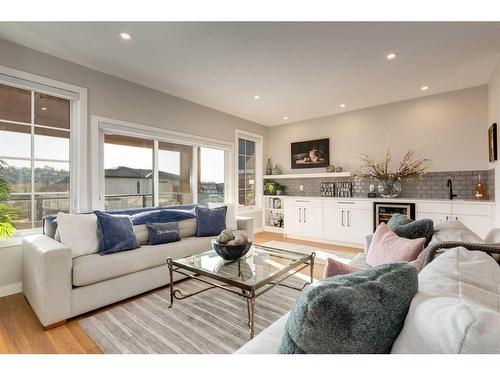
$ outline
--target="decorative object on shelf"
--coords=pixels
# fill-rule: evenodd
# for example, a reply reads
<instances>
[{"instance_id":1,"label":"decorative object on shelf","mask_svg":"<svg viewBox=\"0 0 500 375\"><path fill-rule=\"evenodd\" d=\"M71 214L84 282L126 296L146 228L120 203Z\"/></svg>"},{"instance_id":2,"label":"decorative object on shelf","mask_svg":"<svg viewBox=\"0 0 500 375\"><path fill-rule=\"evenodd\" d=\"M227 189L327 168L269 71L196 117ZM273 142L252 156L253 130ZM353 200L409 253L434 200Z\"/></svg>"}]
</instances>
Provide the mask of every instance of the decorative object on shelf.
<instances>
[{"instance_id":1,"label":"decorative object on shelf","mask_svg":"<svg viewBox=\"0 0 500 375\"><path fill-rule=\"evenodd\" d=\"M486 190L481 178L481 175L478 175L478 182L475 189L475 196L477 200L483 200L487 199L487 195Z\"/></svg>"},{"instance_id":2,"label":"decorative object on shelf","mask_svg":"<svg viewBox=\"0 0 500 375\"><path fill-rule=\"evenodd\" d=\"M321 139L308 141L291 143L291 169L328 167L329 163L329 137L324 139Z\"/></svg>"},{"instance_id":3,"label":"decorative object on shelf","mask_svg":"<svg viewBox=\"0 0 500 375\"><path fill-rule=\"evenodd\" d=\"M335 172L339 173L343 172L343 168L339 166L335 168Z\"/></svg>"},{"instance_id":4,"label":"decorative object on shelf","mask_svg":"<svg viewBox=\"0 0 500 375\"><path fill-rule=\"evenodd\" d=\"M276 190L278 189L279 185L278 183L274 182L266 182L264 185L264 194L267 195L276 195Z\"/></svg>"},{"instance_id":5,"label":"decorative object on shelf","mask_svg":"<svg viewBox=\"0 0 500 375\"><path fill-rule=\"evenodd\" d=\"M272 166L270 158L269 157L266 165L266 170L265 174L267 175L271 175L272 173Z\"/></svg>"},{"instance_id":6,"label":"decorative object on shelf","mask_svg":"<svg viewBox=\"0 0 500 375\"><path fill-rule=\"evenodd\" d=\"M325 183L321 183L320 188L320 195L323 197L334 197L335 195L335 183L333 182L327 182Z\"/></svg>"},{"instance_id":7,"label":"decorative object on shelf","mask_svg":"<svg viewBox=\"0 0 500 375\"><path fill-rule=\"evenodd\" d=\"M374 159L364 154L360 156L363 172L363 176L371 178L379 181L378 190L381 196L385 198L393 198L398 196L401 192L401 187L400 180L410 181L418 179L422 179L428 167L426 159L419 159L413 160L414 151L410 150L405 153L396 170L390 172L389 167L392 157L389 149L388 149L384 160L380 162L375 161Z\"/></svg>"},{"instance_id":8,"label":"decorative object on shelf","mask_svg":"<svg viewBox=\"0 0 500 375\"><path fill-rule=\"evenodd\" d=\"M217 238L211 240L212 246L215 251L219 256L225 260L236 260L242 258L249 250L252 244L252 242L247 239L246 235L242 234L238 234L235 236L232 231L226 229L221 232Z\"/></svg>"},{"instance_id":9,"label":"decorative object on shelf","mask_svg":"<svg viewBox=\"0 0 500 375\"><path fill-rule=\"evenodd\" d=\"M375 192L375 186L374 184L370 184L369 187L369 191L367 195L368 198L374 198L378 195Z\"/></svg>"},{"instance_id":10,"label":"decorative object on shelf","mask_svg":"<svg viewBox=\"0 0 500 375\"><path fill-rule=\"evenodd\" d=\"M281 209L282 207L281 203L281 199L277 198L274 198L273 201L273 208L276 209Z\"/></svg>"},{"instance_id":11,"label":"decorative object on shelf","mask_svg":"<svg viewBox=\"0 0 500 375\"><path fill-rule=\"evenodd\" d=\"M0 160L0 238L7 238L12 237L15 231L14 223L17 218L17 210L13 209L3 202L7 201L9 197L11 190L11 185L7 180L5 176L8 165L2 160Z\"/></svg>"},{"instance_id":12,"label":"decorative object on shelf","mask_svg":"<svg viewBox=\"0 0 500 375\"><path fill-rule=\"evenodd\" d=\"M336 196L339 197L348 198L352 197L352 193L353 183L351 182L339 182L335 183L335 187Z\"/></svg>"},{"instance_id":13,"label":"decorative object on shelf","mask_svg":"<svg viewBox=\"0 0 500 375\"><path fill-rule=\"evenodd\" d=\"M488 134L489 156L489 161L492 162L496 161L498 152L497 151L497 124L493 123L488 130Z\"/></svg>"},{"instance_id":14,"label":"decorative object on shelf","mask_svg":"<svg viewBox=\"0 0 500 375\"><path fill-rule=\"evenodd\" d=\"M326 172L329 173L334 173L336 170L335 166L331 165L330 164L327 168L326 166Z\"/></svg>"},{"instance_id":15,"label":"decorative object on shelf","mask_svg":"<svg viewBox=\"0 0 500 375\"><path fill-rule=\"evenodd\" d=\"M272 173L270 174L275 175L280 175L281 173L281 171L277 164L276 164L274 168L272 169Z\"/></svg>"},{"instance_id":16,"label":"decorative object on shelf","mask_svg":"<svg viewBox=\"0 0 500 375\"><path fill-rule=\"evenodd\" d=\"M285 186L281 185L278 185L277 189L276 190L276 195L282 195L284 194Z\"/></svg>"}]
</instances>

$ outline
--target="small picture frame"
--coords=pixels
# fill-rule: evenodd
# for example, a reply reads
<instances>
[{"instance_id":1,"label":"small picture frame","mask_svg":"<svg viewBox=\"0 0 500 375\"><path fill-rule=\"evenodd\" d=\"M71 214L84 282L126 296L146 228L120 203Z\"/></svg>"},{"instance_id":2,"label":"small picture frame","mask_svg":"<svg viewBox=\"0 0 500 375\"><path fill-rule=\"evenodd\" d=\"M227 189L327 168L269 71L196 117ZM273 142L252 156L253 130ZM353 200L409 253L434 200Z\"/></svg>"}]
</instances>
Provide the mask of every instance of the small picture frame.
<instances>
[{"instance_id":1,"label":"small picture frame","mask_svg":"<svg viewBox=\"0 0 500 375\"><path fill-rule=\"evenodd\" d=\"M489 162L493 162L497 160L498 159L497 142L497 125L498 124L494 123L489 127L488 132L488 140L489 158Z\"/></svg>"}]
</instances>

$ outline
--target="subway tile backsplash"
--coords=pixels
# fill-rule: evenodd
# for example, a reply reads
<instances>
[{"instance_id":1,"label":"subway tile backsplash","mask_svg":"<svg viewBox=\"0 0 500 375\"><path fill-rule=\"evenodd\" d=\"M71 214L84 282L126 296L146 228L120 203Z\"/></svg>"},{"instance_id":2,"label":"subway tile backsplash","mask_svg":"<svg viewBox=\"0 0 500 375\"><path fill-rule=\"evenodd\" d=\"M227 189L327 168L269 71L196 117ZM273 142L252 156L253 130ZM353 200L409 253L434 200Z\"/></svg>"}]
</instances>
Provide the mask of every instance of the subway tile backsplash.
<instances>
[{"instance_id":1,"label":"subway tile backsplash","mask_svg":"<svg viewBox=\"0 0 500 375\"><path fill-rule=\"evenodd\" d=\"M426 199L448 199L447 179L451 179L453 183L453 192L457 195L456 199L475 199L474 192L480 174L487 191L489 200L495 200L494 193L495 189L494 184L494 169L488 170L463 171L443 172L430 172L425 175L423 180L410 182L402 181L402 192L399 197L403 198ZM369 185L374 184L376 190L378 182L369 178L357 177L349 178L306 178L280 179L275 181L285 186L285 194L292 196L321 196L320 188L322 182L353 182L353 197L366 197L369 190ZM300 191L300 185L303 185L303 191Z\"/></svg>"}]
</instances>

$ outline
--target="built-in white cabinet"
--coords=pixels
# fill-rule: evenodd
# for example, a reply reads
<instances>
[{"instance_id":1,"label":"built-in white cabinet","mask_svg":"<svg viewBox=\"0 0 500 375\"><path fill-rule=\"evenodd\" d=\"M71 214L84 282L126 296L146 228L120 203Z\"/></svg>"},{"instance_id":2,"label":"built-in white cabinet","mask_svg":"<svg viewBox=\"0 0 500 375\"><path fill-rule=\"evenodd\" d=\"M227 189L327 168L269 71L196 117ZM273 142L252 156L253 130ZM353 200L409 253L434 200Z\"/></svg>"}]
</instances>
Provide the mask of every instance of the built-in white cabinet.
<instances>
[{"instance_id":1,"label":"built-in white cabinet","mask_svg":"<svg viewBox=\"0 0 500 375\"><path fill-rule=\"evenodd\" d=\"M477 234L484 239L489 231L493 228L493 205L489 204L454 201L449 202L423 202L417 204L417 219L429 218L433 220L435 225L441 223L448 221L456 220L461 222Z\"/></svg>"},{"instance_id":2,"label":"built-in white cabinet","mask_svg":"<svg viewBox=\"0 0 500 375\"><path fill-rule=\"evenodd\" d=\"M315 198L288 197L283 199L284 206L283 210L284 216L284 235L291 237L314 240L360 247L364 244L365 236L373 232L373 200L367 199ZM493 212L494 204L490 202L442 201L416 201L416 219L430 218L437 224L448 221L455 220L461 221L483 239L493 226ZM412 199L404 200L411 203Z\"/></svg>"},{"instance_id":3,"label":"built-in white cabinet","mask_svg":"<svg viewBox=\"0 0 500 375\"><path fill-rule=\"evenodd\" d=\"M285 234L294 236L321 239L323 238L322 213L323 215L322 201L315 199L286 199L285 202L284 215L285 219Z\"/></svg>"},{"instance_id":4,"label":"built-in white cabinet","mask_svg":"<svg viewBox=\"0 0 500 375\"><path fill-rule=\"evenodd\" d=\"M346 200L336 201L331 201L325 200L323 207L323 230L324 238L330 241L351 243L358 244L363 244L366 234L371 233L373 215L371 202Z\"/></svg>"}]
</instances>

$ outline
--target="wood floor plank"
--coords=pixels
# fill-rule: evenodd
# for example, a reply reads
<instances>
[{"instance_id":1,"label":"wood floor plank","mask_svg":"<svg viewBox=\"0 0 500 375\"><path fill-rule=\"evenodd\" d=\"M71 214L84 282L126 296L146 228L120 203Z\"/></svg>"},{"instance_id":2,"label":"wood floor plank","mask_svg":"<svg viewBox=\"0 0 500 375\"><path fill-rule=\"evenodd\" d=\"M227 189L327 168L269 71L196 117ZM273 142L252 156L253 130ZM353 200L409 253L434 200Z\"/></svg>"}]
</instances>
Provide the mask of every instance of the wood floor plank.
<instances>
[{"instance_id":1,"label":"wood floor plank","mask_svg":"<svg viewBox=\"0 0 500 375\"><path fill-rule=\"evenodd\" d=\"M21 293L0 298L0 353L4 354L19 353L48 353L77 354L81 353L98 354L102 352L92 340L81 328L78 323L79 319L101 312L110 307L106 307L70 320L66 324L51 330L45 331L39 321L31 307L22 294ZM327 250L343 251L350 253L357 253L361 250L332 245L300 240L284 239L282 235L274 233L262 232L255 235L254 243L259 244L274 240L317 247ZM315 264L314 279L320 279L323 272L323 265ZM306 269L301 272L308 275L310 270Z\"/></svg>"}]
</instances>

